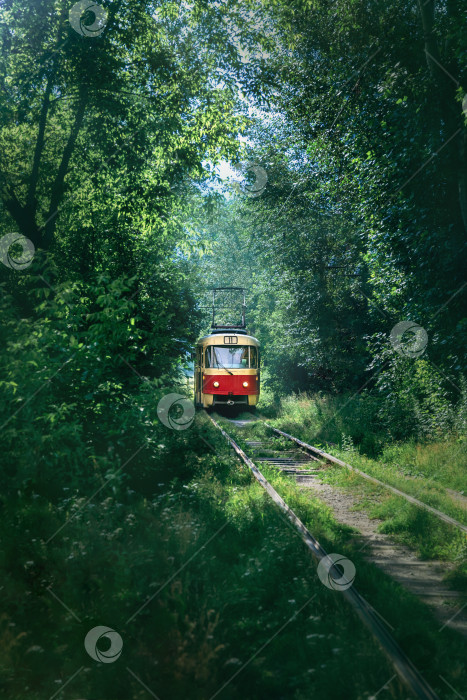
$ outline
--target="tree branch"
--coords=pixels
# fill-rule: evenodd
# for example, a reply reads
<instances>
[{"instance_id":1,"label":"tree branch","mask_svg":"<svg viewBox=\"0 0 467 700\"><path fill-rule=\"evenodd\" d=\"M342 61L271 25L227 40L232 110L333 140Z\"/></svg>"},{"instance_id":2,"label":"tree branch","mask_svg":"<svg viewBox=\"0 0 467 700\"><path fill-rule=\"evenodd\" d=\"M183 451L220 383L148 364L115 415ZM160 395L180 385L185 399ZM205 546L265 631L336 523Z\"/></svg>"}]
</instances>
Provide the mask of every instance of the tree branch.
<instances>
[{"instance_id":1,"label":"tree branch","mask_svg":"<svg viewBox=\"0 0 467 700\"><path fill-rule=\"evenodd\" d=\"M439 52L435 36L433 32L435 0L418 0L423 30L425 47L425 55L428 68L431 75L434 80L439 81L439 67L433 59L439 62Z\"/></svg>"},{"instance_id":2,"label":"tree branch","mask_svg":"<svg viewBox=\"0 0 467 700\"><path fill-rule=\"evenodd\" d=\"M52 90L55 73L55 65L54 65L48 79L41 110L39 121L38 133L36 143L30 180L26 201L26 208L30 213L31 216L35 219L37 208L36 192L38 183L40 163L45 141L45 132L50 101L50 97Z\"/></svg>"},{"instance_id":3,"label":"tree branch","mask_svg":"<svg viewBox=\"0 0 467 700\"><path fill-rule=\"evenodd\" d=\"M82 126L88 101L87 93L82 90L75 117L68 140L63 151L62 158L52 188L49 209L46 222L40 229L44 229L43 240L43 248L49 248L52 242L56 226L56 219L58 212L58 208L63 196L65 178L68 171L69 163L73 153L78 135Z\"/></svg>"},{"instance_id":4,"label":"tree branch","mask_svg":"<svg viewBox=\"0 0 467 700\"><path fill-rule=\"evenodd\" d=\"M467 234L467 130L464 128L461 138L460 159L459 177L458 181L459 191L459 200L462 219L465 231Z\"/></svg>"}]
</instances>

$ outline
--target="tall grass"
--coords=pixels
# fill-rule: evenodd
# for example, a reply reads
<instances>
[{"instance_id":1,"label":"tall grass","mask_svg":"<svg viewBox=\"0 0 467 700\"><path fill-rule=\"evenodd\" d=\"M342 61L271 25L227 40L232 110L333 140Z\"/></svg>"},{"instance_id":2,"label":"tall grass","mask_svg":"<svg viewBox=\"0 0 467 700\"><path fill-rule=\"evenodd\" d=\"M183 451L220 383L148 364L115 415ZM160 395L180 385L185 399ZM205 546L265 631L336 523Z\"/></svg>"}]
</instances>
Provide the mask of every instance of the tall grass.
<instances>
[{"instance_id":1,"label":"tall grass","mask_svg":"<svg viewBox=\"0 0 467 700\"><path fill-rule=\"evenodd\" d=\"M463 493L467 494L467 439L463 432L465 407L462 401L457 407L450 431L443 436L418 441L411 437L404 441L395 442L390 434L385 432L378 416L378 400L371 396L338 397L311 396L303 394L282 400L272 424L316 446L325 445L327 450L350 464L438 509L466 525L467 515L462 498ZM413 548L424 558L438 558L452 562L446 573L459 588L467 590L467 553L464 533L413 506L382 488L372 485L343 468L330 468L322 478L333 484L350 489L361 506L370 516L383 520L379 529ZM373 504L376 497L378 505Z\"/></svg>"}]
</instances>

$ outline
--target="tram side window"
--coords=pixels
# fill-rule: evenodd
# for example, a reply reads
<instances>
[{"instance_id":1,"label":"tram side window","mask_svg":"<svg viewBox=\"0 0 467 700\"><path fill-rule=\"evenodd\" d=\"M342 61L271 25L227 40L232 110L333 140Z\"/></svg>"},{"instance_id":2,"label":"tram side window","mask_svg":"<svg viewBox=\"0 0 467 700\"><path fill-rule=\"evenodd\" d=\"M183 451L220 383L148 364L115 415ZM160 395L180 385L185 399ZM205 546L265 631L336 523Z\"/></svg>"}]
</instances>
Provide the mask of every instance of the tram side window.
<instances>
[{"instance_id":1,"label":"tram side window","mask_svg":"<svg viewBox=\"0 0 467 700\"><path fill-rule=\"evenodd\" d=\"M250 368L257 368L258 366L258 355L257 348L251 345L249 349L250 353L250 365L249 363Z\"/></svg>"},{"instance_id":2,"label":"tram side window","mask_svg":"<svg viewBox=\"0 0 467 700\"><path fill-rule=\"evenodd\" d=\"M205 366L206 368L210 368L211 366L211 360L210 349L208 346L205 351Z\"/></svg>"},{"instance_id":3,"label":"tram side window","mask_svg":"<svg viewBox=\"0 0 467 700\"><path fill-rule=\"evenodd\" d=\"M240 357L240 366L243 368L248 368L249 364L249 352L248 347L244 347L244 348Z\"/></svg>"}]
</instances>

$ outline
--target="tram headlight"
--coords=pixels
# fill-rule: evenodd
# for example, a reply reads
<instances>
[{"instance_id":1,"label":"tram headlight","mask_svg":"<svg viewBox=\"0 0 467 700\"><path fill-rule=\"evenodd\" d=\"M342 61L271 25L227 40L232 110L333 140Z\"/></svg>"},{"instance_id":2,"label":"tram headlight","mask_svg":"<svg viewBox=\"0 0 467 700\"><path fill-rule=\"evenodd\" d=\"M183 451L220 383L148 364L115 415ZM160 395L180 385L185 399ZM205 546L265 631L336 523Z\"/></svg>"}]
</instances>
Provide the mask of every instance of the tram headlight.
<instances>
[{"instance_id":1,"label":"tram headlight","mask_svg":"<svg viewBox=\"0 0 467 700\"><path fill-rule=\"evenodd\" d=\"M217 388L219 387L219 383L218 381L214 381L213 384L214 387Z\"/></svg>"},{"instance_id":2,"label":"tram headlight","mask_svg":"<svg viewBox=\"0 0 467 700\"><path fill-rule=\"evenodd\" d=\"M245 387L245 388L249 386L247 385L249 385L247 381L244 381L243 383L243 387Z\"/></svg>"}]
</instances>

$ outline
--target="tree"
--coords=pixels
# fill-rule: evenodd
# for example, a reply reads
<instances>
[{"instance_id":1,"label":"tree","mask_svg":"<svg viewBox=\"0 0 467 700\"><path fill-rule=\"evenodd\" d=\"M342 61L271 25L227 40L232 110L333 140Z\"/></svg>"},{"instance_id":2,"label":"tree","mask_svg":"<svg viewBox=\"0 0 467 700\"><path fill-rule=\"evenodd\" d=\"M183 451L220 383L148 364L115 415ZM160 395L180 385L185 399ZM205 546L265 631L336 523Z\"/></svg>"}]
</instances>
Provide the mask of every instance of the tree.
<instances>
[{"instance_id":1,"label":"tree","mask_svg":"<svg viewBox=\"0 0 467 700\"><path fill-rule=\"evenodd\" d=\"M0 196L7 216L3 216L5 225L14 225L38 247L48 250L54 245L62 210L67 209L76 220L78 206L93 210L93 202L99 199L99 189L119 190L119 205L123 194L125 215L144 206L146 226L163 218L175 195L174 190L188 176L201 176L203 159L234 153L234 136L240 124L233 114L231 90L214 85L217 60L199 40L195 32L195 16L199 9L175 13L173 4L155 14L154 4L146 1L123 0L109 7L105 24L97 36L81 36L68 22L69 2L46 0L27 9L14 0L2 3L1 24L3 106L1 111L0 146L2 153L1 187ZM88 224L90 218L77 214Z\"/></svg>"},{"instance_id":2,"label":"tree","mask_svg":"<svg viewBox=\"0 0 467 700\"><path fill-rule=\"evenodd\" d=\"M278 75L270 99L277 117L275 127L249 135L257 145L251 157L266 166L278 149L291 161L289 186L273 190L271 172L267 192L276 194L270 211L267 195L258 209L258 229L277 230L277 243L281 240L276 216L279 210L283 237L289 227L291 239L298 198L307 203L309 220L338 213L361 240L359 268L367 268L369 284L361 289L370 299L369 315L387 317L384 328L388 333L393 324L405 317L416 319L430 331L432 356L446 367L459 367L465 354L466 326L463 310L464 261L466 244L465 211L465 178L467 174L465 155L466 121L461 109L462 85L467 83L466 65L461 58L465 49L466 8L448 1L378 3L357 1L331 3L320 0L290 4L279 2L264 3L286 48L270 57L270 68Z\"/></svg>"}]
</instances>

